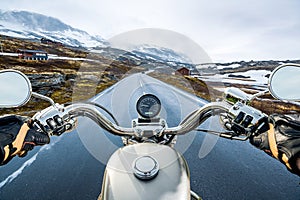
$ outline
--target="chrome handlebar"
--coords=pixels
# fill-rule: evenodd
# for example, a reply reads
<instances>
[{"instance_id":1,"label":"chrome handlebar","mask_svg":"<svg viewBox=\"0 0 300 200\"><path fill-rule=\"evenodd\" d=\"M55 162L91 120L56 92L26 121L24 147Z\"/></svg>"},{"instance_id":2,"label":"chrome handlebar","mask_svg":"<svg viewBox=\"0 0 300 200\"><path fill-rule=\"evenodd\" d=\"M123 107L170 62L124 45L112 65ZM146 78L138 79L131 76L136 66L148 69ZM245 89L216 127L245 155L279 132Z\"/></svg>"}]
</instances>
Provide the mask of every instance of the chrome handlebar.
<instances>
[{"instance_id":1,"label":"chrome handlebar","mask_svg":"<svg viewBox=\"0 0 300 200\"><path fill-rule=\"evenodd\" d=\"M246 139L252 134L258 134L268 129L268 124L266 115L256 109L239 102L233 105L226 102L211 102L194 111L189 115L176 127L168 127L166 122L162 118L159 122L153 123L139 124L134 120L133 127L129 128L122 127L114 123L110 120L92 104L84 103L77 103L62 107L61 105L59 110L56 106L51 106L36 114L33 119L43 131L50 135L59 135L64 132L76 128L77 117L81 116L90 118L105 130L115 135L122 136L133 136L138 138L167 135L182 135L195 129L211 116L225 113L225 120L221 119L225 128L233 133L225 136L234 140L233 136L247 135Z\"/></svg>"},{"instance_id":2,"label":"chrome handlebar","mask_svg":"<svg viewBox=\"0 0 300 200\"><path fill-rule=\"evenodd\" d=\"M66 106L66 110L70 115L75 117L80 116L85 116L90 118L107 131L115 135L122 136L139 136L135 128L125 128L117 125L113 123L94 107L88 104L74 104L67 107ZM179 126L174 127L170 128L166 127L161 134L180 135L184 134L193 130L196 128L207 119L214 114L213 111L215 110L219 110L223 111L228 112L229 108L230 108L228 104L219 102L212 102L214 103L209 103L205 105L199 109L195 111L182 121Z\"/></svg>"},{"instance_id":3,"label":"chrome handlebar","mask_svg":"<svg viewBox=\"0 0 300 200\"><path fill-rule=\"evenodd\" d=\"M51 106L41 111L34 116L33 119L38 125L42 129L50 135L60 135L53 129L60 130L70 130L76 128L76 121L77 117L83 116L87 117L91 119L95 122L101 127L107 131L115 135L122 136L136 136L141 137L139 129L138 131L135 127L131 128L127 128L119 126L112 122L102 113L94 106L90 104L82 103L76 103L67 106L58 110L57 107ZM222 102L213 102L205 105L197 110L193 112L181 122L179 126L173 127L163 127L162 131L158 133L154 131L153 135L158 134L180 135L184 134L193 130L211 116L215 114L214 111L219 110L227 112L231 106L229 104ZM62 119L63 122L59 127L49 124L49 122L56 121L57 118ZM64 126L68 125L68 127Z\"/></svg>"},{"instance_id":4,"label":"chrome handlebar","mask_svg":"<svg viewBox=\"0 0 300 200\"><path fill-rule=\"evenodd\" d=\"M76 103L66 107L65 110L70 116L74 117L85 116L91 119L104 129L111 133L115 135L123 136L128 135L134 135L134 129L130 128L125 128L117 125L113 123L108 119L98 110L93 106L89 104L80 103Z\"/></svg>"},{"instance_id":5,"label":"chrome handlebar","mask_svg":"<svg viewBox=\"0 0 300 200\"><path fill-rule=\"evenodd\" d=\"M182 135L193 130L203 123L204 121L215 114L214 111L218 111L228 112L230 107L230 105L226 103L222 102L213 102L205 105L197 110L193 112L181 122L179 126L171 128L167 128L164 132L166 134Z\"/></svg>"}]
</instances>

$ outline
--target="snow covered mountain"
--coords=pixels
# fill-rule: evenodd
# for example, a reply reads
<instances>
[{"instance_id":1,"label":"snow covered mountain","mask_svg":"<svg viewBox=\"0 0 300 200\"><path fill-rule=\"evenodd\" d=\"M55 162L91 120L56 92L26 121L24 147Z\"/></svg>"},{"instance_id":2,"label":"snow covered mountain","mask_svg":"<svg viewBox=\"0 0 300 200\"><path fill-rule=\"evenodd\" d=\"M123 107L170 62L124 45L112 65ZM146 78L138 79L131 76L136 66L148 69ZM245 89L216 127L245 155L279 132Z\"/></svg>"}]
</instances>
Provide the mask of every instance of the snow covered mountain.
<instances>
[{"instance_id":1,"label":"snow covered mountain","mask_svg":"<svg viewBox=\"0 0 300 200\"><path fill-rule=\"evenodd\" d=\"M44 38L70 46L81 47L87 47L96 53L100 51L101 53L120 60L126 60L128 59L134 62L141 63L165 63L166 65L179 67L187 63L191 63L190 59L184 55L167 48L145 44L138 46L133 50L131 52L123 51L119 49L106 48L110 46L108 42L100 36L93 36L82 30L74 28L64 23L58 19L40 14L26 11L0 11L0 34L18 38L33 39L40 40Z\"/></svg>"},{"instance_id":2,"label":"snow covered mountain","mask_svg":"<svg viewBox=\"0 0 300 200\"><path fill-rule=\"evenodd\" d=\"M118 60L122 62L128 62L132 64L147 67L163 66L168 66L177 69L183 67L194 68L191 60L185 55L168 48L163 47L154 45L143 44L133 47L129 50L130 49L121 49L112 47L104 48L95 48L91 49L91 52L98 53L100 52L103 55L110 58Z\"/></svg>"},{"instance_id":3,"label":"snow covered mountain","mask_svg":"<svg viewBox=\"0 0 300 200\"><path fill-rule=\"evenodd\" d=\"M159 61L166 62L187 63L192 63L190 59L187 56L174 51L174 50L162 47L161 47L150 45L144 44L146 45L142 45L135 48L132 52L133 53L142 59Z\"/></svg>"},{"instance_id":4,"label":"snow covered mountain","mask_svg":"<svg viewBox=\"0 0 300 200\"><path fill-rule=\"evenodd\" d=\"M139 45L134 47L130 50L126 50L111 48L103 48L100 50L102 54L109 57L120 61L137 65L148 68L148 69L152 69L156 67L169 67L174 69L178 69L184 67L192 69L195 68L190 59L185 55L168 48L158 46L154 45L142 44L144 45ZM95 52L99 52L98 48Z\"/></svg>"},{"instance_id":5,"label":"snow covered mountain","mask_svg":"<svg viewBox=\"0 0 300 200\"><path fill-rule=\"evenodd\" d=\"M0 11L0 34L14 37L30 39L38 39L45 38L68 45L73 46L94 47L98 46L103 47L109 45L104 39L99 36L94 36L90 35L86 32L72 27L64 23L58 19L40 14L24 11Z\"/></svg>"}]
</instances>

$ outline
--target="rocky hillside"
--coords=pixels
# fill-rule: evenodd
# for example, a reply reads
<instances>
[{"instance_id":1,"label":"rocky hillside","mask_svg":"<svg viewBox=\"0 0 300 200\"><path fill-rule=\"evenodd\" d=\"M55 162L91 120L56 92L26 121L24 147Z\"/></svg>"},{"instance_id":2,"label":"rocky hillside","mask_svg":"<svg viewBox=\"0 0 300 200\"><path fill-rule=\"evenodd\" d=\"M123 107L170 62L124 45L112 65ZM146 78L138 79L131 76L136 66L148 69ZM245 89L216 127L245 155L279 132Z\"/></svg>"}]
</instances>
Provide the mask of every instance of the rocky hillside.
<instances>
[{"instance_id":1,"label":"rocky hillside","mask_svg":"<svg viewBox=\"0 0 300 200\"><path fill-rule=\"evenodd\" d=\"M27 39L22 39L8 36L4 35L0 35L1 48L1 52L2 51L6 53L16 53L18 49L19 49L42 50L47 52L48 54L52 54L60 56L72 57L74 58L78 57L82 58L86 57L87 53L86 49L82 48L78 48L62 46L58 46L54 44L44 44L39 41Z\"/></svg>"},{"instance_id":2,"label":"rocky hillside","mask_svg":"<svg viewBox=\"0 0 300 200\"><path fill-rule=\"evenodd\" d=\"M13 69L18 70L26 74L32 83L33 92L34 91L53 98L55 102L62 103L73 101L86 100L117 82L119 80L130 70L132 72L138 72L143 70L142 68L119 61L114 59L106 58L99 54L89 54L89 59L86 59L87 53L84 49L79 48L59 47L51 45L41 44L41 43L4 36L0 36L0 40L5 51L8 52L15 53L18 48L38 49L53 53L59 56L58 58L45 61L26 60L20 59L15 56L0 55L0 69ZM36 110L47 107L48 103L35 99L34 99L29 103L21 108L11 109L2 109L1 113L7 113L32 114ZM88 95L86 91L91 89L95 92ZM76 95L73 95L73 91L76 87ZM75 60L80 57L83 60ZM59 59L64 55L63 59Z\"/></svg>"}]
</instances>

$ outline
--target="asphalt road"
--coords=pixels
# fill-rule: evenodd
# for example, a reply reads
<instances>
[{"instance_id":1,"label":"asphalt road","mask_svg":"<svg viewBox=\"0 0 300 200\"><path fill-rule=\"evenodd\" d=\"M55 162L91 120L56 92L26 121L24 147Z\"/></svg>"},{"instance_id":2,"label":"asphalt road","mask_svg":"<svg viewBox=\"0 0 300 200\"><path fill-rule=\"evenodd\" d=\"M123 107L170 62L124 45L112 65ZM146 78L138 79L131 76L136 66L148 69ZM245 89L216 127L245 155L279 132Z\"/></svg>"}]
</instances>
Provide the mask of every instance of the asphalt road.
<instances>
[{"instance_id":1,"label":"asphalt road","mask_svg":"<svg viewBox=\"0 0 300 200\"><path fill-rule=\"evenodd\" d=\"M105 164L113 152L122 145L120 138L106 133L89 120L80 118L78 130L56 137L52 137L51 145L36 148L25 158L16 158L6 165L0 167L0 199L96 199L100 193L102 180ZM199 132L193 132L179 138L176 147L185 157L189 165L191 174L191 188L205 199L300 199L300 178L288 172L282 164L251 146L248 142L232 141ZM189 113L205 103L205 101L151 78L144 74L137 74L124 79L114 86L95 96L92 100L104 106L113 113L121 125L129 127L132 119L138 117L134 107L138 97L145 93L153 93L159 97L163 106L161 116L167 120L169 126L175 126ZM202 125L202 128L220 129L215 119Z\"/></svg>"}]
</instances>

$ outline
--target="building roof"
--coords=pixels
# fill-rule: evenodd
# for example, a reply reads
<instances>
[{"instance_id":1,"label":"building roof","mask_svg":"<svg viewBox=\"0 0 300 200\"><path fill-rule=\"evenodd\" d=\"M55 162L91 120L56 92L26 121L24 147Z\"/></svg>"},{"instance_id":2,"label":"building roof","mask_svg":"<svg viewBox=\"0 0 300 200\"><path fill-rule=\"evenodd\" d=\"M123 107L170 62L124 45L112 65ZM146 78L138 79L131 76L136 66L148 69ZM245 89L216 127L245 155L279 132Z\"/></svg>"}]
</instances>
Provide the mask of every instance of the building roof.
<instances>
[{"instance_id":1,"label":"building roof","mask_svg":"<svg viewBox=\"0 0 300 200\"><path fill-rule=\"evenodd\" d=\"M184 70L189 70L190 72L190 69L186 67L180 67L182 68L178 68L177 71Z\"/></svg>"},{"instance_id":2,"label":"building roof","mask_svg":"<svg viewBox=\"0 0 300 200\"><path fill-rule=\"evenodd\" d=\"M42 50L32 50L22 49L18 49L17 52L21 52L34 53L43 53L47 54L47 52Z\"/></svg>"}]
</instances>

